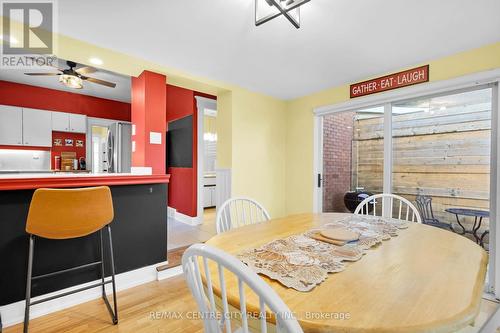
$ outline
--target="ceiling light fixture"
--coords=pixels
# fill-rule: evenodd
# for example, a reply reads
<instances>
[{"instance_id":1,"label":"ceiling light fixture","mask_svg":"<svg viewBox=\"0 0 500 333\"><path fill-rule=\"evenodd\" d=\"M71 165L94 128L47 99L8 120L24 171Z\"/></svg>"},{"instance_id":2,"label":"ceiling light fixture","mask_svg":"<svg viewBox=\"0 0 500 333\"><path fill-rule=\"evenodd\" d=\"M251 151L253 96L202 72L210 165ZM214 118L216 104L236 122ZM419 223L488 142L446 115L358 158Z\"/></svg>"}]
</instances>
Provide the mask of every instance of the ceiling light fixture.
<instances>
[{"instance_id":1,"label":"ceiling light fixture","mask_svg":"<svg viewBox=\"0 0 500 333\"><path fill-rule=\"evenodd\" d=\"M311 0L255 0L255 21L256 27L271 20L277 17L282 15L286 17L297 29L300 28L300 7Z\"/></svg>"},{"instance_id":2,"label":"ceiling light fixture","mask_svg":"<svg viewBox=\"0 0 500 333\"><path fill-rule=\"evenodd\" d=\"M83 87L83 82L81 78L77 76L65 74L61 74L59 78L59 82L70 88L77 89L82 89Z\"/></svg>"},{"instance_id":3,"label":"ceiling light fixture","mask_svg":"<svg viewBox=\"0 0 500 333\"><path fill-rule=\"evenodd\" d=\"M102 59L95 57L93 57L89 59L90 63L94 65L101 65L103 64L103 60L100 60Z\"/></svg>"}]
</instances>

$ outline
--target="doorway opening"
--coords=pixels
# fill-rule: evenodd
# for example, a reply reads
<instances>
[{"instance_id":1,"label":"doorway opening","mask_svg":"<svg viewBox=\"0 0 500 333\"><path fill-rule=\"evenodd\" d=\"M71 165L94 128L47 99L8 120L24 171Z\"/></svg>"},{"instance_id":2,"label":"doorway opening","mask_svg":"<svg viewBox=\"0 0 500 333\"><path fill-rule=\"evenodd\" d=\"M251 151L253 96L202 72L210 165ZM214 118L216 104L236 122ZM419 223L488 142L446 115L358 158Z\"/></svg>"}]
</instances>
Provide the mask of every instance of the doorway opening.
<instances>
[{"instance_id":1,"label":"doorway opening","mask_svg":"<svg viewBox=\"0 0 500 333\"><path fill-rule=\"evenodd\" d=\"M200 96L195 96L195 115L189 118L193 127L191 132L187 136L188 141L196 140L196 151L192 159L196 167L196 217L186 216L189 219L180 219L181 215L177 213L169 218L169 231L168 250L180 253L187 247L195 243L202 243L213 237L216 233L215 221L216 211L217 183L216 185L217 143L217 100ZM190 168L182 168L188 172Z\"/></svg>"}]
</instances>

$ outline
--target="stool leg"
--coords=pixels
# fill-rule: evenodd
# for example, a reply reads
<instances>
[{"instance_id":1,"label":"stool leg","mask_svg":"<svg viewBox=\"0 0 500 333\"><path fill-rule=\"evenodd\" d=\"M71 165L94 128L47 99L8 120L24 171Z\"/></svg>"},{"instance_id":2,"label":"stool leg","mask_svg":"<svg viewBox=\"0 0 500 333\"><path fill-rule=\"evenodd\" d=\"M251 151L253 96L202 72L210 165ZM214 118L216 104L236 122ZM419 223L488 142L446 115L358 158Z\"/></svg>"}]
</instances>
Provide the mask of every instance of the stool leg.
<instances>
[{"instance_id":1,"label":"stool leg","mask_svg":"<svg viewBox=\"0 0 500 333\"><path fill-rule=\"evenodd\" d=\"M23 332L26 333L28 332L29 318L30 305L31 299L31 290L32 272L32 268L34 252L34 236L30 234L29 242L28 265L27 269L26 292L26 297L25 295L26 301L25 310L24 323Z\"/></svg>"},{"instance_id":2,"label":"stool leg","mask_svg":"<svg viewBox=\"0 0 500 333\"><path fill-rule=\"evenodd\" d=\"M111 263L112 283L113 294L114 312L114 321L113 319L114 324L117 324L118 322L117 301L116 294L116 292L115 273L114 256L113 250L112 239L111 229L109 225L107 227L109 237L110 255Z\"/></svg>"},{"instance_id":3,"label":"stool leg","mask_svg":"<svg viewBox=\"0 0 500 333\"><path fill-rule=\"evenodd\" d=\"M103 237L102 232L102 228L99 232L100 244L101 265L101 271L100 269L101 274L102 288L102 298L104 298L106 297L105 288L105 273L104 256Z\"/></svg>"}]
</instances>

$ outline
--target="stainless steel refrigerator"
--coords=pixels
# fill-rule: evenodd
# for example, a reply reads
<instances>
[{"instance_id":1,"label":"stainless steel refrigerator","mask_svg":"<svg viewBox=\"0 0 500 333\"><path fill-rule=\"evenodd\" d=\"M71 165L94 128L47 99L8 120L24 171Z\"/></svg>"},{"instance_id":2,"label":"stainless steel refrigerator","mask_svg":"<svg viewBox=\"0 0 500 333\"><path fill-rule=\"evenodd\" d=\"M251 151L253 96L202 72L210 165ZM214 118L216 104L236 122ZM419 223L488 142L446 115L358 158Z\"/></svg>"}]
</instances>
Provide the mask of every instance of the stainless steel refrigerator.
<instances>
[{"instance_id":1,"label":"stainless steel refrigerator","mask_svg":"<svg viewBox=\"0 0 500 333\"><path fill-rule=\"evenodd\" d=\"M132 127L130 123L117 122L109 126L107 138L107 161L108 165L107 169L108 173L131 173L132 147Z\"/></svg>"}]
</instances>

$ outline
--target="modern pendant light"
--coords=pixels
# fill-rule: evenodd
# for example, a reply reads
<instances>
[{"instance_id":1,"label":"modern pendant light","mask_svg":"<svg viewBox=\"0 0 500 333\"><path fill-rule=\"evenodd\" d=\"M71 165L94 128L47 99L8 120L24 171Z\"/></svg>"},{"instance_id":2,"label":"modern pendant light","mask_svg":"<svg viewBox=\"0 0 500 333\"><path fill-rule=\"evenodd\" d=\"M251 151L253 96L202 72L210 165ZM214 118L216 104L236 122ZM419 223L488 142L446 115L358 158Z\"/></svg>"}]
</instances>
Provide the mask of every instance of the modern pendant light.
<instances>
[{"instance_id":1,"label":"modern pendant light","mask_svg":"<svg viewBox=\"0 0 500 333\"><path fill-rule=\"evenodd\" d=\"M297 29L300 28L300 7L311 0L255 0L255 21L256 27L275 18L282 15L286 17Z\"/></svg>"}]
</instances>

